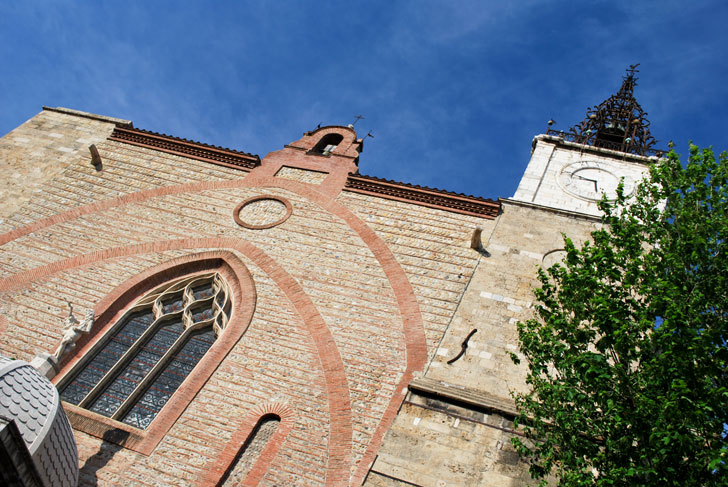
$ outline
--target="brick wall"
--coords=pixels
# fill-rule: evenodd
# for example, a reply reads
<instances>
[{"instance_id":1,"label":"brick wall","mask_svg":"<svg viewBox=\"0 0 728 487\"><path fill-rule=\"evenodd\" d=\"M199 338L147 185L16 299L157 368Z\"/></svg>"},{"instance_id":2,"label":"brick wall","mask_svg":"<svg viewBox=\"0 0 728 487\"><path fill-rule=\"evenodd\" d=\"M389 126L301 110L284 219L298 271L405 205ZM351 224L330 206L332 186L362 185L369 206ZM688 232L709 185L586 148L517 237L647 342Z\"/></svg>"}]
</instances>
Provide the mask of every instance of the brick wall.
<instances>
[{"instance_id":1,"label":"brick wall","mask_svg":"<svg viewBox=\"0 0 728 487\"><path fill-rule=\"evenodd\" d=\"M273 401L290 409L292 426L269 463L259 468L260 485L359 485L363 481L396 414L410 381L435 354L481 257L468 245L475 225L493 230L492 220L341 190L355 155L356 139L328 159L305 154L306 144L270 154L251 172L106 139L115 124L67 113L45 111L3 139L1 165L41 175L2 203L6 218L0 228L0 352L27 360L39 352L55 350L70 300L78 312L95 307L124 282L170 260L209 251L227 251L240 260L252 275L258 297L248 329L226 354L152 451L134 451L77 430L82 484L196 485L222 472L211 466L235 443L242 424L255 409ZM266 229L249 229L235 223L232 211L245 199L268 195L288 201L293 211L283 223ZM88 142L96 143L104 163L100 172L89 163ZM283 166L328 174L325 179L302 177L294 170L275 176ZM34 163L20 167L17 160L32 151ZM59 163L57 138L69 149ZM316 143L314 135L301 140Z\"/></svg>"}]
</instances>

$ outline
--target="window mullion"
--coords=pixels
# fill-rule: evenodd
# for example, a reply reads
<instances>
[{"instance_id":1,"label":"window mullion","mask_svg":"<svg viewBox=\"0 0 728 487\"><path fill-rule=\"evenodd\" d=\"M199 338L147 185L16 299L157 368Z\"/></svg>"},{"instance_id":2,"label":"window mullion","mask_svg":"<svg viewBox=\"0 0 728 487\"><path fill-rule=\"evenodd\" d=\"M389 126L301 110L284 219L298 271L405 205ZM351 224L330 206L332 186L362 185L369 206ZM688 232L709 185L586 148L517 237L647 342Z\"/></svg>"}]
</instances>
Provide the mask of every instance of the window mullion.
<instances>
[{"instance_id":1,"label":"window mullion","mask_svg":"<svg viewBox=\"0 0 728 487\"><path fill-rule=\"evenodd\" d=\"M121 421L141 429L146 429L223 331L230 317L230 291L224 279L216 273L188 277L157 288L139 299L107 332L107 338L97 341L86 356L81 358L72 371L62 381L61 394L66 393L71 404L117 421Z\"/></svg>"},{"instance_id":2,"label":"window mullion","mask_svg":"<svg viewBox=\"0 0 728 487\"><path fill-rule=\"evenodd\" d=\"M159 325L161 320L167 316L163 316L154 321L111 368L98 383L77 406L88 409L90 405L106 387L129 362L135 357L139 350L148 340L150 336L154 334Z\"/></svg>"},{"instance_id":3,"label":"window mullion","mask_svg":"<svg viewBox=\"0 0 728 487\"><path fill-rule=\"evenodd\" d=\"M116 331L120 329L127 318L148 308L148 306L141 306L137 305L132 308L123 315L123 317L116 322L113 328L106 333L106 338L98 341L79 361L74 367L74 370L84 368L91 362L96 355L101 352L104 348L111 340L108 336L113 336ZM76 374L67 374L60 380L56 386L59 391L64 389L76 376Z\"/></svg>"},{"instance_id":4,"label":"window mullion","mask_svg":"<svg viewBox=\"0 0 728 487\"><path fill-rule=\"evenodd\" d=\"M184 344L186 338L190 335L191 329L187 328L175 341L169 349L164 354L157 363L144 378L140 383L121 405L111 417L111 419L118 420L124 416L128 410L137 400L141 394L145 391L147 386L168 364L171 359Z\"/></svg>"}]
</instances>

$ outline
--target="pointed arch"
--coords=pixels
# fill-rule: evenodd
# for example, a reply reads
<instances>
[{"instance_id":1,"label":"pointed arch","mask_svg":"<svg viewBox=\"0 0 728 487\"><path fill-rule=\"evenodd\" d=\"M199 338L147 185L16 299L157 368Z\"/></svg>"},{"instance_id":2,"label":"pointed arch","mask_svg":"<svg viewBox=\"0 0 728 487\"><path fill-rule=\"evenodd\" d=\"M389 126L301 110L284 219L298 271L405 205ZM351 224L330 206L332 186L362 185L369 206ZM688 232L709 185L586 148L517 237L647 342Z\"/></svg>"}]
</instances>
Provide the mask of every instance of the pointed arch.
<instances>
[{"instance_id":1,"label":"pointed arch","mask_svg":"<svg viewBox=\"0 0 728 487\"><path fill-rule=\"evenodd\" d=\"M295 422L295 415L293 411L288 405L278 402L259 404L245 416L237 429L218 457L204 469L205 475L200 480L200 486L207 487L215 487L221 485L234 468L254 438L260 425L267 419L277 419L279 422L273 433L257 454L257 458L251 459L251 465L241 484L245 487L255 487L262 479Z\"/></svg>"},{"instance_id":2,"label":"pointed arch","mask_svg":"<svg viewBox=\"0 0 728 487\"><path fill-rule=\"evenodd\" d=\"M259 248L241 238L197 238L141 243L106 249L73 257L41 266L34 269L16 274L0 281L0 291L17 288L42 277L109 259L145 253L185 249L216 248L231 248L243 254L270 276L283 291L303 321L313 340L313 346L325 379L330 422L329 441L329 451L326 482L327 486L338 486L349 482L353 431L351 420L351 405L343 362L331 333L312 301L293 277L271 257ZM74 425L80 430L147 455L153 450L195 395L181 402L181 408L176 416L165 416L174 419L167 425L160 420L156 421L144 434L135 436L123 428L114 431L115 421L103 426L103 416L101 423L83 424L83 416ZM113 303L114 293L109 294L96 309L103 309ZM65 409L69 418L75 418L75 406L66 405ZM405 376L401 382L406 384L411 377ZM173 399L183 396L180 390ZM162 430L161 434L157 437L157 429Z\"/></svg>"},{"instance_id":3,"label":"pointed arch","mask_svg":"<svg viewBox=\"0 0 728 487\"><path fill-rule=\"evenodd\" d=\"M64 364L54 383L62 389L75 375L78 365L82 366L108 339L109 333L140 299L166 283L195 282L195 277L218 275L226 281L230 303L230 312L224 329L171 396L145 430L130 426L68 403L63 403L74 428L119 444L144 454L150 454L210 377L224 358L247 330L254 312L256 299L256 290L251 274L242 262L229 251L211 251L184 256L156 266L122 283L104 298L95 309L96 319L91 332L86 339L77 344L77 351Z\"/></svg>"}]
</instances>

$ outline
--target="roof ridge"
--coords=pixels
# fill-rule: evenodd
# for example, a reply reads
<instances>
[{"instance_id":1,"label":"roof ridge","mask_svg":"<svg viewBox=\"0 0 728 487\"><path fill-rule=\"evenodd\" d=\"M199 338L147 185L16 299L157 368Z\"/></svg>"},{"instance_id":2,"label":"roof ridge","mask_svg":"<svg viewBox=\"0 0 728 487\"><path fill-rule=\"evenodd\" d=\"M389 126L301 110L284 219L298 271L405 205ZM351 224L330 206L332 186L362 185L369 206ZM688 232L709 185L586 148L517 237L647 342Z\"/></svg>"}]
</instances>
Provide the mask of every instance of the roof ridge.
<instances>
[{"instance_id":1,"label":"roof ridge","mask_svg":"<svg viewBox=\"0 0 728 487\"><path fill-rule=\"evenodd\" d=\"M204 147L233 153L260 159L259 155L235 149L210 144L203 142L176 136L135 127L117 127L117 129L139 132L149 135L166 138L185 143L198 145Z\"/></svg>"}]
</instances>

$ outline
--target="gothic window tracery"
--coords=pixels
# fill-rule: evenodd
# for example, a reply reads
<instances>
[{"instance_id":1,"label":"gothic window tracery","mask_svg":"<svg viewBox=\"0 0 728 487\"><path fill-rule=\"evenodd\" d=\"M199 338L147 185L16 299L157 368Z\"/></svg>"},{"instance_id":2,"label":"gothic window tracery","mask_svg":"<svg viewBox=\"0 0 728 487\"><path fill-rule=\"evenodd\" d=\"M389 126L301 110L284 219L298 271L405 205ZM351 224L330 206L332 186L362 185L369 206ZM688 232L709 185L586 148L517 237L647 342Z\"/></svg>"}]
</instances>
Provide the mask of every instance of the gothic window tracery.
<instances>
[{"instance_id":1,"label":"gothic window tracery","mask_svg":"<svg viewBox=\"0 0 728 487\"><path fill-rule=\"evenodd\" d=\"M116 323L107 334L59 385L62 400L137 428L146 429L152 421L224 330L231 314L231 293L224 279L217 272L180 279L157 288L141 298Z\"/></svg>"}]
</instances>

